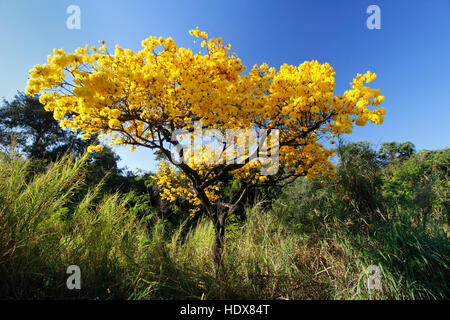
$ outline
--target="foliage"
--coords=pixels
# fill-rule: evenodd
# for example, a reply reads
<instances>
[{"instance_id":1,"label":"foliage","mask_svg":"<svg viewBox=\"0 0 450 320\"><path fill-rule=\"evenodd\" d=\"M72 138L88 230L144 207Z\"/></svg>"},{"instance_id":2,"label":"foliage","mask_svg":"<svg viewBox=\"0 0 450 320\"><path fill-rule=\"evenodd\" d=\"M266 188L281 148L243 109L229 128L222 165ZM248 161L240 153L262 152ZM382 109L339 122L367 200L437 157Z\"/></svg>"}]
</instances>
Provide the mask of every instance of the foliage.
<instances>
[{"instance_id":1,"label":"foliage","mask_svg":"<svg viewBox=\"0 0 450 320\"><path fill-rule=\"evenodd\" d=\"M269 210L258 204L247 208L243 219L228 219L223 257L224 273L220 278L216 275L210 249L215 237L214 225L207 219L198 220L194 225L189 219L177 227L157 217L158 211L142 215L150 206L137 194L105 194L101 185L91 188L81 201L75 197L77 189L82 188L87 166L87 155L75 162L68 156L51 165L43 172L30 172L30 161L15 155L0 154L0 229L0 298L40 299L56 298L133 299L397 299L449 299L449 239L441 227L443 222L431 221L414 208L403 209L397 206L383 205L386 200L380 199L379 219L360 219L357 215L365 215L362 208L349 205L360 198L342 200L342 193L353 198L352 185L348 191L339 175L367 174L343 163L337 165L337 176L324 183L320 179L300 179L284 189ZM355 157L355 163L372 162L374 154L365 142L342 147L343 158ZM82 291L72 291L65 287L67 266L78 264L82 271ZM382 291L368 290L366 269L371 264L381 268ZM447 167L442 160L448 152L436 152L416 159L440 159L442 173ZM371 185L372 181L366 178L355 178L358 183ZM383 188L377 187L376 192L381 193ZM75 210L67 210L71 204ZM399 164L394 161L393 169Z\"/></svg>"},{"instance_id":2,"label":"foliage","mask_svg":"<svg viewBox=\"0 0 450 320\"><path fill-rule=\"evenodd\" d=\"M127 298L123 295L122 286L129 286L126 271L131 267L145 230L136 223L134 212L126 207L127 199L120 199L118 194L109 196L99 197L101 184L90 190L80 202L76 204L73 211L68 210L78 189L83 185L87 156L73 162L68 155L50 165L45 172L35 174L29 178L30 161L21 159L17 154L9 156L2 154L0 158L0 186L3 190L0 196L0 281L0 298L19 298L78 297L77 293L71 293L65 286L66 270L69 265L78 264L83 271L84 286L83 295L94 297L109 294L113 297Z\"/></svg>"},{"instance_id":3,"label":"foliage","mask_svg":"<svg viewBox=\"0 0 450 320\"><path fill-rule=\"evenodd\" d=\"M413 156L409 159L399 164L394 165L390 171L386 172L386 181L383 187L385 198L392 203L396 203L404 207L410 207L417 208L423 215L428 216L433 215L435 219L449 219L450 207L450 182L449 178L450 158L450 148L436 151L423 151Z\"/></svg>"},{"instance_id":4,"label":"foliage","mask_svg":"<svg viewBox=\"0 0 450 320\"><path fill-rule=\"evenodd\" d=\"M202 40L202 47L206 47L206 53L193 54L191 50L177 47L173 39L151 37L142 42L143 50L136 53L116 46L115 54L109 54L105 43L100 47L80 48L70 55L62 49L54 51L54 55L49 57L47 65L37 65L31 70L27 93L34 94L45 90L40 99L47 111L52 111L56 119L61 119L61 126L76 128L86 132L83 137L88 138L95 133L114 134L111 140L118 144L138 146L167 150L163 143L173 143L171 136L175 129L191 130L195 121L201 121L203 128L228 129L280 129L280 161L299 174L313 175L332 166L326 161L332 151L327 150L318 141L319 136L351 132L352 124L363 125L368 121L381 123L384 109L369 110L367 106L380 104L383 100L379 90L363 86L365 82L370 82L376 78L375 74L358 75L352 83L352 88L342 95L334 95L334 70L327 64L320 64L316 61L306 62L297 67L283 65L278 72L265 64L253 67L248 76L241 74L245 68L240 60L220 38L211 38L204 32L193 29L190 33ZM196 177L189 169L179 166L192 180ZM246 164L235 168L248 172L252 165ZM89 150L101 150L100 145ZM166 156L171 160L171 156L165 152Z\"/></svg>"},{"instance_id":5,"label":"foliage","mask_svg":"<svg viewBox=\"0 0 450 320\"><path fill-rule=\"evenodd\" d=\"M4 106L0 110L0 143L8 153L11 146L30 158L32 171L44 171L49 163L63 157L68 153L76 157L84 153L90 143L98 143L98 139L93 135L89 141L80 138L76 132L60 127L58 121L54 119L51 113L45 111L43 106L37 97L31 97L20 92L10 101L3 101ZM80 197L84 196L87 188L94 186L104 178L104 189L111 192L119 191L124 192L135 191L139 193L144 193L149 191L143 180L139 180L137 176L131 172L118 168L119 157L110 147L105 147L102 152L90 153L86 163L87 167L84 190L79 190ZM152 201L156 202L154 195Z\"/></svg>"},{"instance_id":6,"label":"foliage","mask_svg":"<svg viewBox=\"0 0 450 320\"><path fill-rule=\"evenodd\" d=\"M76 133L67 130L60 127L58 121L55 120L51 114L45 111L38 98L29 96L19 92L11 101L3 101L3 106L0 110L0 143L4 146L8 148L13 141L25 154L36 159L44 159L55 160L69 150L74 154L84 153L88 143L82 139L78 138Z\"/></svg>"},{"instance_id":7,"label":"foliage","mask_svg":"<svg viewBox=\"0 0 450 320\"><path fill-rule=\"evenodd\" d=\"M368 142L356 142L358 143L340 144L338 150L339 164L336 175L336 179L331 183L339 199L345 206L346 210L355 212L358 217L364 219L372 220L377 209L382 209L380 205L382 203L379 190L382 184L382 179L380 170L380 164L377 153L373 150Z\"/></svg>"},{"instance_id":8,"label":"foliage","mask_svg":"<svg viewBox=\"0 0 450 320\"><path fill-rule=\"evenodd\" d=\"M163 153L168 162L163 162L158 171L158 186L163 198L172 202L181 196L196 207L194 212L201 206L213 222L216 234L213 250L219 267L226 218L235 211L250 188L271 179L259 171L272 163L261 157L272 155L278 150L277 163L288 169L285 176L269 182L276 184L300 176L333 175L333 166L328 160L335 150L326 148L321 142L322 138L332 139L338 134L351 133L354 125L363 126L369 121L378 124L383 122L384 108L369 108L381 104L384 99L379 90L364 85L376 79L375 73L357 74L348 90L341 95L335 94L335 72L329 64L315 61L304 62L297 67L283 64L278 71L265 63L255 66L245 76L243 63L220 38L209 38L208 33L191 29L190 34L200 39L204 51L194 54L191 50L178 47L172 38L152 37L142 41L143 49L137 53L117 46L114 54L109 54L104 41L101 47L79 48L68 55L64 49L55 49L45 65L36 65L31 71L26 92L30 95L41 93L40 100L46 110L51 111L62 127L71 127L82 131L84 140L96 134L119 145L143 146ZM201 145L187 153L175 136L182 134L194 141L205 130L214 130L227 139L218 142L222 147L218 160L212 144ZM231 175L243 182L243 187L226 204L218 193L218 184ZM242 144L245 150L242 155L234 148L236 136L229 139L230 129L235 133L255 130L258 136L246 138ZM88 151L102 151L104 145L88 146ZM256 150L250 150L256 138L260 138Z\"/></svg>"},{"instance_id":9,"label":"foliage","mask_svg":"<svg viewBox=\"0 0 450 320\"><path fill-rule=\"evenodd\" d=\"M388 162L392 162L397 159L401 161L409 159L415 152L415 145L410 142L399 143L395 142L391 142L387 143L383 143L380 149L380 158Z\"/></svg>"}]
</instances>

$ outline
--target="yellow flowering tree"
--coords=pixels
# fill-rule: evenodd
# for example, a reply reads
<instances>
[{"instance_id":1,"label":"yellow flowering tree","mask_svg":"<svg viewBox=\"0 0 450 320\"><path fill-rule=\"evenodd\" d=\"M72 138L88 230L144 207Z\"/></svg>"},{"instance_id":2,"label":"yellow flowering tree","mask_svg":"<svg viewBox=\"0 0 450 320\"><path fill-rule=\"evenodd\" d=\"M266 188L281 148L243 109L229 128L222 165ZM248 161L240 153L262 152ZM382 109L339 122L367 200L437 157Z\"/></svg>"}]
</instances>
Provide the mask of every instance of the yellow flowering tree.
<instances>
[{"instance_id":1,"label":"yellow flowering tree","mask_svg":"<svg viewBox=\"0 0 450 320\"><path fill-rule=\"evenodd\" d=\"M108 51L106 45L80 48L71 53L55 49L45 65L36 65L31 71L26 93L33 95L40 93L40 100L47 111L51 111L62 127L69 127L83 132L83 138L89 139L92 134L100 134L100 138L113 144L130 146L132 151L137 146L158 150L168 159L158 167L157 180L163 197L171 201L181 196L189 200L195 208L201 208L214 224L216 234L213 250L215 262L220 264L226 217L234 211L250 187L271 183L283 183L300 176L333 175L333 166L328 160L334 151L323 144L323 138L332 141L337 134L351 133L354 125L363 126L369 121L379 124L383 122L384 108L369 108L379 105L384 99L379 90L364 85L376 79L375 73L358 74L351 83L351 87L341 95L335 94L335 72L329 64L310 60L297 66L283 64L278 70L264 63L247 70L241 61L220 38L209 38L207 34L197 29L189 32L202 43L198 53L177 46L172 38L152 37L142 41L142 50L136 52L116 46L114 54ZM214 130L224 135L231 130L253 130L267 133L265 148L261 143L252 149L249 136L244 139L244 152L239 161L226 161L237 157L235 149L230 149L231 143L224 142L220 159L208 161L205 150L212 145L199 144L200 152L186 152L178 138L174 140L174 133L182 131L189 138L194 136L196 124L200 124L201 130ZM276 132L277 161L284 174L272 175L261 175L261 168L264 164L255 155L275 153L274 143L270 144L268 137ZM218 182L231 175L242 180L242 187L230 201L224 202L218 192ZM88 147L90 152L101 151L102 145Z\"/></svg>"}]
</instances>

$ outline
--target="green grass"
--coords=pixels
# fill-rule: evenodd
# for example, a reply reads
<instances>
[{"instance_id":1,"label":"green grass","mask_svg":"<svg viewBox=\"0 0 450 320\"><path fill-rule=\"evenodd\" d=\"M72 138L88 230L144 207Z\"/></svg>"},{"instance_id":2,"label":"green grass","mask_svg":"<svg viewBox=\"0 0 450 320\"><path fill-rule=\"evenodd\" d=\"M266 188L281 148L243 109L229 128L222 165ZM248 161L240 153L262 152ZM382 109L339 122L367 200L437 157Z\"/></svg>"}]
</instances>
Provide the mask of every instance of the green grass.
<instances>
[{"instance_id":1,"label":"green grass","mask_svg":"<svg viewBox=\"0 0 450 320\"><path fill-rule=\"evenodd\" d=\"M118 194L103 194L101 183L87 190L84 184L86 157L77 161L64 157L40 173L32 173L30 161L15 155L1 155L0 160L0 298L7 299L250 299L449 299L449 263L450 243L447 235L439 228L421 224L413 209L403 210L396 208L380 211L384 219L361 220L327 187L315 181L301 180L283 193L270 209L260 203L247 208L245 222L228 224L224 256L224 272L217 278L210 250L214 237L212 225L205 219L189 229L186 222L174 230L161 220L136 218L136 207L131 206L127 198ZM82 290L70 290L66 289L67 267L74 264L80 266L82 274ZM368 291L366 270L369 265L380 266L382 290Z\"/></svg>"}]
</instances>

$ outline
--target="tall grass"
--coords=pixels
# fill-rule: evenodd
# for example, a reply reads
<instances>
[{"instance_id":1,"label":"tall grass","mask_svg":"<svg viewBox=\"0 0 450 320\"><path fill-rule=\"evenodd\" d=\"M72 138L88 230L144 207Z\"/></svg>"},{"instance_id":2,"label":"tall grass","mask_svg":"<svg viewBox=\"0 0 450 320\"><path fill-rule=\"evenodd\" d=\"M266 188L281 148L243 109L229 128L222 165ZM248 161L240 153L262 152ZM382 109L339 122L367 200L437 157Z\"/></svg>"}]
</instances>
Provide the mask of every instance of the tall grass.
<instances>
[{"instance_id":1,"label":"tall grass","mask_svg":"<svg viewBox=\"0 0 450 320\"><path fill-rule=\"evenodd\" d=\"M248 208L244 223L228 223L224 255L224 273L217 278L210 250L214 235L211 223L202 219L192 228L187 222L174 231L165 221L146 218L138 221L135 207L131 206L127 198L118 194L104 194L101 183L87 190L84 184L86 157L76 161L67 156L52 164L43 172L33 173L29 161L18 156L1 154L0 159L0 283L0 298L43 299L63 298L112 299L382 299L449 299L449 238L437 228L422 228L414 212L396 209L379 211L384 218L361 222L355 213L349 213L351 201L339 202L339 190L317 181L300 180L285 191L269 210L260 203ZM82 290L68 290L66 286L66 270L69 265L80 265L82 280ZM370 265L378 265L382 273L382 290L368 290L366 269Z\"/></svg>"},{"instance_id":2,"label":"tall grass","mask_svg":"<svg viewBox=\"0 0 450 320\"><path fill-rule=\"evenodd\" d=\"M130 269L141 241L145 236L145 229L137 223L131 212L127 212L125 199L120 199L119 195L109 195L97 200L101 185L89 190L83 200L74 206L72 202L76 191L83 186L84 170L86 156L76 162L67 156L50 165L45 172L30 175L30 161L23 159L16 155L8 156L2 153L0 160L0 231L0 296L12 298L34 298L86 296L94 298L98 296L122 297L123 287L129 279L124 277ZM65 284L67 267L73 264L80 266L82 271L83 291L77 292L69 291Z\"/></svg>"},{"instance_id":3,"label":"tall grass","mask_svg":"<svg viewBox=\"0 0 450 320\"><path fill-rule=\"evenodd\" d=\"M340 189L335 189L332 183L322 184L315 180L299 180L296 184L286 189L283 196L276 201L272 210L278 220L283 221L294 229L294 234L302 234L308 238L315 238L322 248L336 249L333 254L334 262L330 263L330 290L332 298L373 299L444 299L450 297L450 243L449 238L440 225L435 225L423 217L420 210L399 207L382 207L371 214L370 219L362 219L358 216L359 208L346 205L349 201L341 201ZM367 287L368 275L364 272L370 264L380 267L382 278L382 290L370 292ZM319 256L326 257L324 252ZM325 253L332 253L329 249Z\"/></svg>"}]
</instances>

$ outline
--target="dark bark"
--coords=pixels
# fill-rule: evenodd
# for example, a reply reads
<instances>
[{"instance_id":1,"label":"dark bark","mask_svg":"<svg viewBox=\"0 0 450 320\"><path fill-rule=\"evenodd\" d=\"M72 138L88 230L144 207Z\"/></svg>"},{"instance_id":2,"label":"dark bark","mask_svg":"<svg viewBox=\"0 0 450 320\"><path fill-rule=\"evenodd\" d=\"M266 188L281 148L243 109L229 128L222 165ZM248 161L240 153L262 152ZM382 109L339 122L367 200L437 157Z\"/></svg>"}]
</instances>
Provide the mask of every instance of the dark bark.
<instances>
[{"instance_id":1,"label":"dark bark","mask_svg":"<svg viewBox=\"0 0 450 320\"><path fill-rule=\"evenodd\" d=\"M216 266L216 270L219 274L223 269L223 252L225 233L225 223L226 213L220 214L215 214L212 218L215 234L212 250L213 259Z\"/></svg>"}]
</instances>

